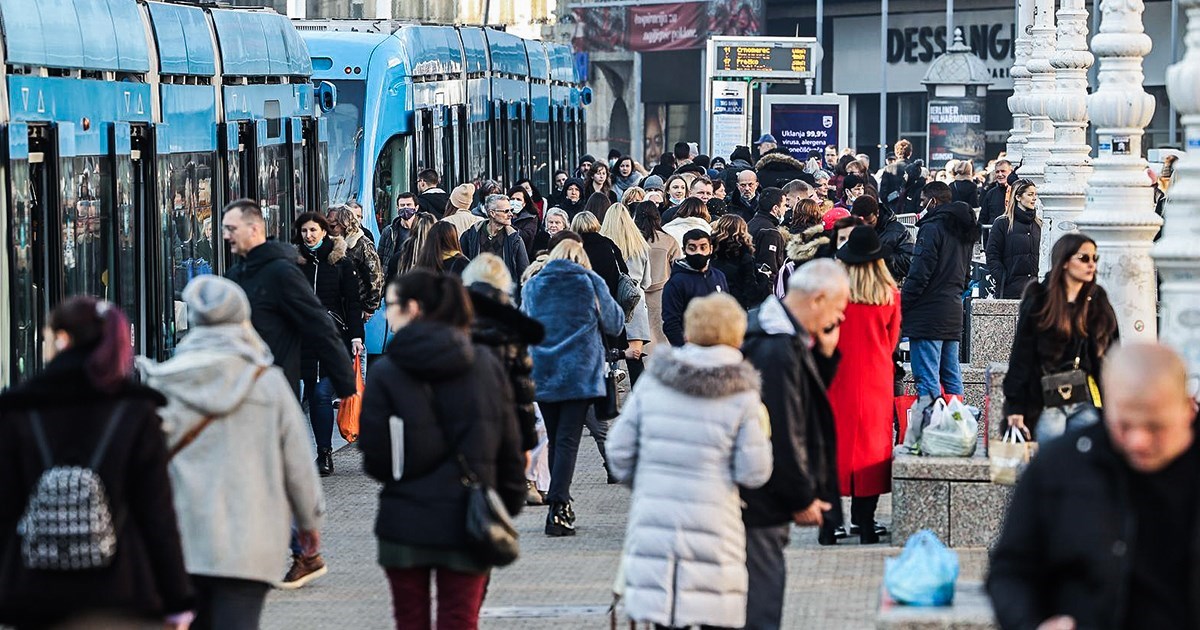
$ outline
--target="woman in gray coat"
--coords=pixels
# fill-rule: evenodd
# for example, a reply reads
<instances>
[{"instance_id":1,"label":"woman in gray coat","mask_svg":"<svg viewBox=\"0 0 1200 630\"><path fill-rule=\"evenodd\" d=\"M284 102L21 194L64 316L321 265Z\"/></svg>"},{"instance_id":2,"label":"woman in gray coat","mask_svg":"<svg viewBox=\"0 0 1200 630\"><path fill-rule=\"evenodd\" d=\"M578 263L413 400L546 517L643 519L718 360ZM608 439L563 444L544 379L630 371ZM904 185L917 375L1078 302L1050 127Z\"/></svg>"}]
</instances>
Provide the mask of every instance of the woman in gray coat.
<instances>
[{"instance_id":1,"label":"woman in gray coat","mask_svg":"<svg viewBox=\"0 0 1200 630\"><path fill-rule=\"evenodd\" d=\"M651 359L643 379L635 386L622 414L609 432L607 450L612 474L634 487L622 563L625 609L631 619L667 627L709 626L742 627L745 621L748 582L745 534L738 486L753 488L763 485L772 473L772 454L765 411L759 396L760 376L739 353L746 325L746 314L728 294L715 294L692 300L684 314L687 344L677 349L663 348Z\"/></svg>"}]
</instances>

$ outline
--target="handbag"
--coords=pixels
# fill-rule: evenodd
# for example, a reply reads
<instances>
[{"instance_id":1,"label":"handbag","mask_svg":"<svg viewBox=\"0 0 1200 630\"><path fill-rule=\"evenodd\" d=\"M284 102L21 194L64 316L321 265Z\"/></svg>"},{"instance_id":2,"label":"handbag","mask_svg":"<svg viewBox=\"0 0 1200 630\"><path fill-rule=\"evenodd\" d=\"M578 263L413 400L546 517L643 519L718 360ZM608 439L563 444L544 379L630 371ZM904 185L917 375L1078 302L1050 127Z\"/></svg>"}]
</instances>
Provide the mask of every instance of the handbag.
<instances>
[{"instance_id":1,"label":"handbag","mask_svg":"<svg viewBox=\"0 0 1200 630\"><path fill-rule=\"evenodd\" d=\"M627 273L619 273L617 287L617 301L625 312L627 322L630 320L634 309L642 298L642 294L639 286Z\"/></svg>"},{"instance_id":2,"label":"handbag","mask_svg":"<svg viewBox=\"0 0 1200 630\"><path fill-rule=\"evenodd\" d=\"M1041 380L1044 406L1048 408L1060 407L1080 403L1094 404L1092 393L1092 380L1086 371L1079 369L1081 359L1083 344L1081 339L1071 369L1044 375Z\"/></svg>"},{"instance_id":3,"label":"handbag","mask_svg":"<svg viewBox=\"0 0 1200 630\"><path fill-rule=\"evenodd\" d=\"M352 443L358 440L360 428L360 419L362 407L362 397L365 387L361 367L362 355L356 355L353 362L353 368L355 373L356 393L340 401L336 420L339 432L347 442Z\"/></svg>"},{"instance_id":4,"label":"handbag","mask_svg":"<svg viewBox=\"0 0 1200 630\"><path fill-rule=\"evenodd\" d=\"M613 362L609 361L610 348L606 337L601 329L600 336L604 350L605 368L604 378L605 390L604 396L596 399L594 406L594 410L598 419L605 420L616 418L619 414L617 387L617 371L614 366ZM600 312L598 302L595 306L599 323Z\"/></svg>"}]
</instances>

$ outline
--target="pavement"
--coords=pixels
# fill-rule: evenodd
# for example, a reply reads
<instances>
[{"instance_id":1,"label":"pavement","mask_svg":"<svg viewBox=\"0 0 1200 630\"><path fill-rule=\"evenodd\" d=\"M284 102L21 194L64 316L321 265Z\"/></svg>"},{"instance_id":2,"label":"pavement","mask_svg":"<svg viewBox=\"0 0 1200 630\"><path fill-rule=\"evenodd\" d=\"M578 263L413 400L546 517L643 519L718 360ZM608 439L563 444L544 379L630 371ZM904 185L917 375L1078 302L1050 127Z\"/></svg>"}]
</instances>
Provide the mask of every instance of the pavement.
<instances>
[{"instance_id":1,"label":"pavement","mask_svg":"<svg viewBox=\"0 0 1200 630\"><path fill-rule=\"evenodd\" d=\"M584 436L574 486L578 535L570 538L548 538L542 532L547 507L527 507L517 518L522 544L522 557L510 567L494 570L482 612L481 628L492 630L595 629L609 629L608 610L613 601L612 584L617 572L629 501L629 489L607 484L595 443ZM321 537L329 573L299 591L273 591L268 598L262 625L267 630L346 628L365 630L392 629L390 596L383 570L376 564L376 542L373 531L379 485L362 473L361 456L352 445L335 453L335 475L322 480L329 514ZM814 528L795 528L787 555L789 569L784 628L875 629L884 558L898 554L900 549L884 544L864 546L846 540L833 547L818 546ZM986 549L959 550L962 581L981 581L986 564ZM877 520L887 525L891 518L890 496L882 498Z\"/></svg>"}]
</instances>

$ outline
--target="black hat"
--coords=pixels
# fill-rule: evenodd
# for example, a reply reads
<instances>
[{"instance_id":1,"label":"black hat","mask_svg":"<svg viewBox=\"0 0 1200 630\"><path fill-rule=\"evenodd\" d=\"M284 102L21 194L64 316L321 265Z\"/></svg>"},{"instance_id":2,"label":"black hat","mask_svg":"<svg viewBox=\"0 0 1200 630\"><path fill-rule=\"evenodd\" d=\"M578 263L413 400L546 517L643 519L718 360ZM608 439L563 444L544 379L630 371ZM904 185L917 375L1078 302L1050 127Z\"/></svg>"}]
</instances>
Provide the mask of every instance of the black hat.
<instances>
[{"instance_id":1,"label":"black hat","mask_svg":"<svg viewBox=\"0 0 1200 630\"><path fill-rule=\"evenodd\" d=\"M878 235L873 227L863 225L854 228L851 233L847 242L838 250L836 255L838 259L847 264L864 264L885 258L891 254L891 247L881 244Z\"/></svg>"}]
</instances>

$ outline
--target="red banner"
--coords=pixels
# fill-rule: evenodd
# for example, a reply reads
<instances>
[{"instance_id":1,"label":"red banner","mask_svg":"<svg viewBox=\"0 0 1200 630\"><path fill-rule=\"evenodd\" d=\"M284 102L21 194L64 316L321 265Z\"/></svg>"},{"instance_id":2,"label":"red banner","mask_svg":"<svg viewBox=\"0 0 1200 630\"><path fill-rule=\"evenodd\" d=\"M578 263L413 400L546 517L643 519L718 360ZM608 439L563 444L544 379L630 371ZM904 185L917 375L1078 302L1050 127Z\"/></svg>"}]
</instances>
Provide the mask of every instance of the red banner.
<instances>
[{"instance_id":1,"label":"red banner","mask_svg":"<svg viewBox=\"0 0 1200 630\"><path fill-rule=\"evenodd\" d=\"M703 48L708 37L714 35L760 35L762 31L762 0L707 0L709 1L647 4L633 6L575 7L573 13L576 25L572 43L577 51L599 52L624 49L645 52L696 49Z\"/></svg>"}]
</instances>

